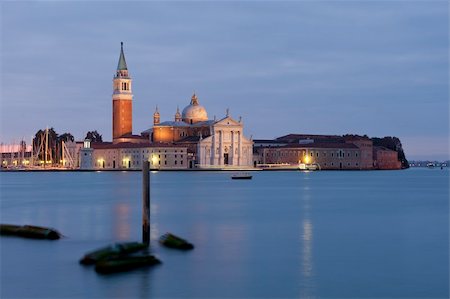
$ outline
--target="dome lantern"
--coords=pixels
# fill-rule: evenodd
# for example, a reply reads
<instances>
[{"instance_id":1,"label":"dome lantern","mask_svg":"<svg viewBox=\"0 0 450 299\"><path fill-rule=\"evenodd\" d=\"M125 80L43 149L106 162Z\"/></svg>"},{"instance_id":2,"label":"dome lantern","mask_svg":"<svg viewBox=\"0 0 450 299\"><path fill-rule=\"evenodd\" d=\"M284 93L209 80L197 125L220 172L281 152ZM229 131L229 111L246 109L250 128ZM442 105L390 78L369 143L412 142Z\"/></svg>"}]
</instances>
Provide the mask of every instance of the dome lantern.
<instances>
[{"instance_id":1,"label":"dome lantern","mask_svg":"<svg viewBox=\"0 0 450 299\"><path fill-rule=\"evenodd\" d=\"M182 120L187 123L192 124L198 122L205 121L209 120L208 119L207 113L205 108L199 104L197 96L194 93L191 99L191 100L190 104L183 109L182 116Z\"/></svg>"}]
</instances>

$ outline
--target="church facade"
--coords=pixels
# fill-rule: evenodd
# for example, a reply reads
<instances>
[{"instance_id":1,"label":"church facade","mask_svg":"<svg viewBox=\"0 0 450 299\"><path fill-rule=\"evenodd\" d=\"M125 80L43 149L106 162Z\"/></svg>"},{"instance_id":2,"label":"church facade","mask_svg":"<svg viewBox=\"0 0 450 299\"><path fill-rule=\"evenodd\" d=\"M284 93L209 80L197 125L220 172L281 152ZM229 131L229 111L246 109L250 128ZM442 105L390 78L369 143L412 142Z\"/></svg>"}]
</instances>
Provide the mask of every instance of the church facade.
<instances>
[{"instance_id":1,"label":"church facade","mask_svg":"<svg viewBox=\"0 0 450 299\"><path fill-rule=\"evenodd\" d=\"M170 121L160 122L160 114L157 108L153 116L153 127L148 130L143 132L143 135L148 137L152 143L171 143L179 145L185 145L190 153L191 160L190 167L203 168L201 169L214 168L218 168L222 169L231 168L248 168L253 167L253 142L243 135L243 127L242 119L236 120L232 118L227 110L226 116L219 120L213 119L208 119L208 115L206 110L199 102L198 97L194 94L191 98L190 104L185 107L180 114L178 107L174 117L174 121Z\"/></svg>"}]
</instances>

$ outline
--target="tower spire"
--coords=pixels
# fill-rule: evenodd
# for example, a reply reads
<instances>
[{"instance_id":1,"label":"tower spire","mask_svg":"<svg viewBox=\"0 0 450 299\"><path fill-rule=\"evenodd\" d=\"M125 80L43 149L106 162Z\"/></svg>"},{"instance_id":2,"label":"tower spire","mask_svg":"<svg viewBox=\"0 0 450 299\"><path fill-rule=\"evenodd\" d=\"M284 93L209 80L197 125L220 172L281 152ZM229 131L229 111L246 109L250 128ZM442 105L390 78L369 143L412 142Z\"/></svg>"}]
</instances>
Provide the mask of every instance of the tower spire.
<instances>
[{"instance_id":1,"label":"tower spire","mask_svg":"<svg viewBox=\"0 0 450 299\"><path fill-rule=\"evenodd\" d=\"M117 68L118 72L120 70L127 70L127 66L123 49L123 42L121 42L121 50L118 64Z\"/></svg>"}]
</instances>

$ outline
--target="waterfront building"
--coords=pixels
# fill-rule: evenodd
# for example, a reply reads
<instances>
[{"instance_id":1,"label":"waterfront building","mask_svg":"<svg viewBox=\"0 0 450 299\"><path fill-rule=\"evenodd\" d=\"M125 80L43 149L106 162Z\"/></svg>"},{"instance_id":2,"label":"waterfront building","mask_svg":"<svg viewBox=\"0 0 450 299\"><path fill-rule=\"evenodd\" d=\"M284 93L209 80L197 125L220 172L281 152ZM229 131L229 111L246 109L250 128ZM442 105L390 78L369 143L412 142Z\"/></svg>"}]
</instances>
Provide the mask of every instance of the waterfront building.
<instances>
[{"instance_id":1,"label":"waterfront building","mask_svg":"<svg viewBox=\"0 0 450 299\"><path fill-rule=\"evenodd\" d=\"M88 150L83 147L80 151L80 167L96 169L138 169L142 167L142 161L149 160L153 169L214 168L239 168L252 167L253 159L252 141L244 137L242 119L236 120L229 115L228 110L226 116L218 120L208 118L207 110L200 104L196 94L192 96L189 104L181 111L177 108L173 121L161 121L160 113L157 106L153 116L153 126L139 135L133 135L132 128L132 81L128 71L123 46L122 42L117 69L113 81L113 115L113 143L92 143Z\"/></svg>"},{"instance_id":2,"label":"waterfront building","mask_svg":"<svg viewBox=\"0 0 450 299\"><path fill-rule=\"evenodd\" d=\"M255 165L263 168L270 167L296 168L302 164L309 165L314 165L323 170L343 170L396 169L401 169L401 164L398 160L397 152L384 148L374 147L371 139L366 136L350 135L339 136L337 135L318 135L296 134L290 134L271 140L255 140L254 153L254 157Z\"/></svg>"},{"instance_id":3,"label":"waterfront building","mask_svg":"<svg viewBox=\"0 0 450 299\"><path fill-rule=\"evenodd\" d=\"M0 144L0 167L4 168L15 167L25 167L30 165L33 161L32 148L31 146L27 146L23 140L20 144Z\"/></svg>"},{"instance_id":4,"label":"waterfront building","mask_svg":"<svg viewBox=\"0 0 450 299\"><path fill-rule=\"evenodd\" d=\"M112 170L141 170L144 162L149 160L151 169L186 169L188 164L187 161L188 156L186 147L170 144L166 144L138 143L131 143L131 142L115 144L110 142L94 143L89 143L87 140L86 145L81 151L81 169Z\"/></svg>"},{"instance_id":5,"label":"waterfront building","mask_svg":"<svg viewBox=\"0 0 450 299\"><path fill-rule=\"evenodd\" d=\"M356 145L349 143L342 143L338 144L332 143L325 143L321 142L317 143L311 142L312 143L296 144L289 144L284 146L272 147L263 147L258 149L257 162L261 167L274 166L278 165L286 167L291 166L297 167L301 164L312 165L317 165L321 170L330 169L362 169L361 162L361 151Z\"/></svg>"},{"instance_id":6,"label":"waterfront building","mask_svg":"<svg viewBox=\"0 0 450 299\"><path fill-rule=\"evenodd\" d=\"M199 102L198 98L194 93L189 104L183 110L181 114L178 107L173 121L160 122L160 113L157 107L153 115L153 127L143 132L142 135L147 137L153 144L164 143L169 143L186 146L189 154L189 168L218 168L222 169L231 168L244 168L253 167L253 142L243 135L243 124L242 119L236 120L231 117L228 109L225 116L219 120L213 119L208 119L208 115L206 110Z\"/></svg>"}]
</instances>

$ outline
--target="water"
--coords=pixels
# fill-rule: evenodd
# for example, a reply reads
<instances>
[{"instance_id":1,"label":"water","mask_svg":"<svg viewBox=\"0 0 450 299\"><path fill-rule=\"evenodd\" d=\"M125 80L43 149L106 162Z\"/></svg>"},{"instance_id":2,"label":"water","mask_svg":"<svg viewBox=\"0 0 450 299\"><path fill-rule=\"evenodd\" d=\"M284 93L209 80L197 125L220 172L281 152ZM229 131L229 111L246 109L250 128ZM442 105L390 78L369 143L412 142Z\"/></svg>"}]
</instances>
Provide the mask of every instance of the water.
<instances>
[{"instance_id":1,"label":"water","mask_svg":"<svg viewBox=\"0 0 450 299\"><path fill-rule=\"evenodd\" d=\"M1 223L30 224L54 227L67 237L57 241L30 240L11 237L1 237L1 298L309 298L394 298L448 298L449 291L449 170L412 169L403 171L308 172L257 172L251 181L230 180L230 172L160 172L151 174L151 234L152 250L164 263L152 268L105 276L96 274L95 270L78 265L79 258L86 252L116 241L139 241L141 237L141 172L1 173ZM196 244L193 251L181 252L160 247L156 238L169 230Z\"/></svg>"}]
</instances>

